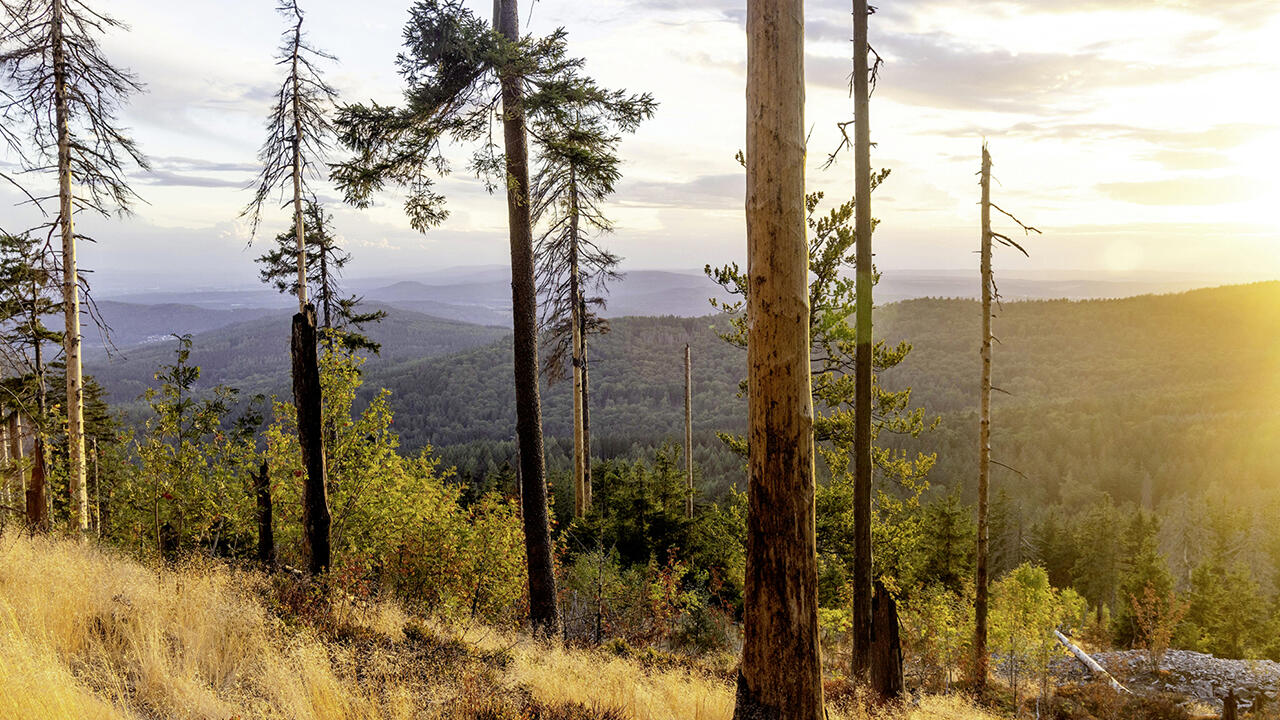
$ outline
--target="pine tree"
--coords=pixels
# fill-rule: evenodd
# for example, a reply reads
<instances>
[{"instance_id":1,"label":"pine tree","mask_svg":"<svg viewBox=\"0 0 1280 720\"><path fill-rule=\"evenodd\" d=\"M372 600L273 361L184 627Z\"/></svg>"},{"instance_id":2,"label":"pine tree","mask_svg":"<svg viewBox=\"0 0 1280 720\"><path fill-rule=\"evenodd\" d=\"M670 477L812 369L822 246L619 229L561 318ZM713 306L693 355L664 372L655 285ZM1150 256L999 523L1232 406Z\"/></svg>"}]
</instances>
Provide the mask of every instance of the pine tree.
<instances>
[{"instance_id":1,"label":"pine tree","mask_svg":"<svg viewBox=\"0 0 1280 720\"><path fill-rule=\"evenodd\" d=\"M808 256L805 235L804 155L804 29L802 0L751 0L747 7L747 184L748 272L752 291L748 300L749 491L744 596L744 639L734 719L779 718L814 720L824 717L821 652L818 639L813 415L809 360Z\"/></svg>"},{"instance_id":2,"label":"pine tree","mask_svg":"<svg viewBox=\"0 0 1280 720\"><path fill-rule=\"evenodd\" d=\"M511 257L517 434L529 580L531 621L538 633L553 634L559 623L551 553L539 386L538 322L526 124L557 114L564 99L566 72L581 67L581 60L568 57L563 29L541 39L520 38L516 0L496 0L493 27L470 12L460 0L420 0L411 7L399 66L408 87L405 106L349 105L342 109L337 124L341 141L355 156L335 166L331 176L353 206L368 207L375 193L390 184L408 191L404 208L411 227L424 233L448 218L444 197L436 192L434 178L451 170L443 152L446 141L474 144L470 165L491 191L506 190ZM496 120L502 122L504 151L500 156L491 131Z\"/></svg>"},{"instance_id":3,"label":"pine tree","mask_svg":"<svg viewBox=\"0 0 1280 720\"><path fill-rule=\"evenodd\" d=\"M262 165L255 187L255 195L241 215L248 216L255 235L261 220L262 209L273 193L288 191L293 218L294 255L297 281L292 285L297 294L299 311L293 318L291 344L293 389L306 475L304 479L303 515L309 572L319 575L330 567L330 512L328 503L317 347L318 335L315 308L308 298L305 198L314 196L310 183L321 176L334 131L328 114L338 94L324 79L319 64L334 57L308 44L303 28L305 15L295 0L280 0L277 10L290 22L277 53L277 65L286 69L268 118L267 137L258 154Z\"/></svg>"},{"instance_id":4,"label":"pine tree","mask_svg":"<svg viewBox=\"0 0 1280 720\"><path fill-rule=\"evenodd\" d=\"M656 105L651 96L601 90L590 80L580 76L576 67L569 67L555 82L562 100L554 105L557 110L535 117L532 130L539 156L531 197L533 204L532 222L544 227L536 241L537 281L543 299L541 326L550 340L543 371L552 382L565 374L566 360L571 364L574 385L575 515L580 516L589 510L591 490L589 433L586 422L587 336L608 331L607 321L597 314L605 303L603 295L607 281L617 278L616 267L621 259L601 246L597 238L612 231L612 224L601 208L621 176L616 149L623 133L634 132L641 121L652 116Z\"/></svg>"},{"instance_id":5,"label":"pine tree","mask_svg":"<svg viewBox=\"0 0 1280 720\"><path fill-rule=\"evenodd\" d=\"M362 332L365 325L382 321L387 315L386 310L363 311L358 308L363 299L355 295L344 295L340 282L343 269L352 257L339 246L332 228L332 217L315 198L306 201L304 215L306 219L304 240L309 294L319 305L319 319L324 339L334 341L351 350L366 350L377 353L381 346ZM257 259L261 266L260 278L284 294L298 295L296 267L295 235L292 229L276 235L275 246Z\"/></svg>"},{"instance_id":6,"label":"pine tree","mask_svg":"<svg viewBox=\"0 0 1280 720\"><path fill-rule=\"evenodd\" d=\"M81 352L81 299L83 279L78 269L77 242L85 237L74 230L74 213L86 210L105 216L128 213L138 198L126 177L129 167L149 168L144 155L118 121L119 108L142 86L132 74L110 63L101 51L100 36L127 26L80 0L3 0L0 4L6 16L0 35L0 65L6 87L0 100L0 137L18 157L22 171L46 175L56 173L57 193L46 195L22 187L29 198L43 209L42 201L58 199L57 213L39 229L61 238L61 268L70 484L73 502L72 527L83 534L90 530L84 430L84 400Z\"/></svg>"},{"instance_id":7,"label":"pine tree","mask_svg":"<svg viewBox=\"0 0 1280 720\"><path fill-rule=\"evenodd\" d=\"M46 386L45 345L62 343L63 333L45 327L44 318L61 312L61 304L53 258L44 243L28 234L18 236L0 235L0 340L6 348L6 359L17 376L7 383L11 402L17 406L19 417L10 426L15 433L20 425L30 429L34 439L30 482L25 485L24 509L28 526L47 530L49 523L45 482L48 435L59 424L49 417Z\"/></svg>"}]
</instances>

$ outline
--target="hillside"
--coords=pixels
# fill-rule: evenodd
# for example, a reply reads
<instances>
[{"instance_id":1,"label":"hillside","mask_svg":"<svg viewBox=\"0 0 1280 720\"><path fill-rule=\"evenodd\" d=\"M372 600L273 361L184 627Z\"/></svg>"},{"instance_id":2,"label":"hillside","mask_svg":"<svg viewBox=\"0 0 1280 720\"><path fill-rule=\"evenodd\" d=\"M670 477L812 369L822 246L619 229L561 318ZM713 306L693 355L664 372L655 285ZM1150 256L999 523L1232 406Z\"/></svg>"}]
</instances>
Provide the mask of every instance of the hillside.
<instances>
[{"instance_id":1,"label":"hillside","mask_svg":"<svg viewBox=\"0 0 1280 720\"><path fill-rule=\"evenodd\" d=\"M1280 283L1265 283L1114 300L1007 302L996 319L995 382L995 458L1027 476L997 469L996 487L1016 487L1028 502L1056 501L1063 480L1139 502L1146 482L1153 502L1214 480L1256 487L1272 480L1268 447L1280 431L1280 418L1271 403L1280 361L1280 318L1265 309L1280 306ZM696 458L713 496L740 479L741 465L714 436L714 430L739 431L745 424L745 401L735 395L745 371L745 353L722 342L714 332L718 318L631 317L614 319L612 332L595 340L591 348L593 432L597 456L633 455L682 433L683 345L692 344L694 363ZM382 386L391 389L397 428L407 448L433 444L471 472L482 472L514 457L510 338L501 329L451 323L397 309L374 334L385 343L383 354L367 362L366 396ZM971 487L976 463L977 341L980 312L973 300L917 299L884 305L877 313L877 334L891 341L908 340L914 349L906 361L881 379L888 387L913 387L913 403L942 418L938 427L918 440L885 439L907 449L940 453L932 479L938 485ZM280 317L197 334L194 361L205 366L207 382L227 382L253 392L285 388L285 341ZM125 362L92 369L118 403L140 395L157 363L169 361L170 347L130 351ZM543 407L550 465L559 466L571 423L568 383L543 388Z\"/></svg>"},{"instance_id":2,"label":"hillside","mask_svg":"<svg viewBox=\"0 0 1280 720\"><path fill-rule=\"evenodd\" d=\"M43 720L225 720L232 718L283 720L725 720L733 715L732 671L728 668L649 665L602 650L569 650L556 643L539 643L509 631L466 624L455 626L413 617L393 603L353 603L335 595L329 602L317 601L316 590L285 573L274 576L197 561L157 570L89 543L26 537L11 533L0 536L0 718ZM926 697L917 708L878 717L882 720L984 720L991 718L957 697ZM866 718L866 713L827 708L833 720Z\"/></svg>"},{"instance_id":3,"label":"hillside","mask_svg":"<svg viewBox=\"0 0 1280 720\"><path fill-rule=\"evenodd\" d=\"M202 332L195 332L192 361L202 367L201 385L230 384L246 394L263 393L287 394L290 312L286 310ZM390 316L386 322L370 326L367 334L384 347L374 362L394 363L410 359L455 353L489 343L506 334L504 329L452 321L397 308L386 308ZM97 357L86 362L86 372L95 376L107 390L110 403L124 408L138 405L138 399L146 388L154 384L153 374L160 365L172 362L175 345L170 337L168 342L154 342L123 349L111 358ZM215 316L219 311L206 311Z\"/></svg>"}]
</instances>

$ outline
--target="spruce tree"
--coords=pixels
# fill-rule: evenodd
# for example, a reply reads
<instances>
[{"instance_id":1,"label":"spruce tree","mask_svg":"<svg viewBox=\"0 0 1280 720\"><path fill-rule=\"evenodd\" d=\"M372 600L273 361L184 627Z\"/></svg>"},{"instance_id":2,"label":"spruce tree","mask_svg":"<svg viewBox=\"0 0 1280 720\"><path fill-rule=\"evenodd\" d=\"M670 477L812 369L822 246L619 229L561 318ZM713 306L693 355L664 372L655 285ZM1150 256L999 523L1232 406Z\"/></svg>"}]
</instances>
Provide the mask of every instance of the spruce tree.
<instances>
[{"instance_id":1,"label":"spruce tree","mask_svg":"<svg viewBox=\"0 0 1280 720\"><path fill-rule=\"evenodd\" d=\"M623 133L635 132L640 122L654 114L655 103L649 94L635 95L599 89L592 80L580 76L577 67L568 67L555 82L562 100L534 120L531 133L539 156L531 194L533 222L542 228L536 240L537 282L542 297L541 326L550 341L543 370L551 382L564 376L568 362L573 377L575 516L581 516L590 508L591 486L587 390L587 336L608 331L608 324L597 312L603 307L607 281L617 278L616 267L621 259L600 245L599 238L614 228L602 208L621 176L617 147Z\"/></svg>"},{"instance_id":2,"label":"spruce tree","mask_svg":"<svg viewBox=\"0 0 1280 720\"><path fill-rule=\"evenodd\" d=\"M341 248L333 231L331 216L315 198L306 201L304 215L306 219L304 238L309 295L318 303L320 327L324 330L323 339L335 342L351 350L366 350L377 353L381 346L363 333L365 325L382 321L387 315L385 310L364 311L359 308L362 298L354 294L345 295L341 286L341 274L352 256ZM296 271L296 238L292 228L275 236L275 246L256 259L260 266L260 278L283 294L298 295L298 277Z\"/></svg>"}]
</instances>

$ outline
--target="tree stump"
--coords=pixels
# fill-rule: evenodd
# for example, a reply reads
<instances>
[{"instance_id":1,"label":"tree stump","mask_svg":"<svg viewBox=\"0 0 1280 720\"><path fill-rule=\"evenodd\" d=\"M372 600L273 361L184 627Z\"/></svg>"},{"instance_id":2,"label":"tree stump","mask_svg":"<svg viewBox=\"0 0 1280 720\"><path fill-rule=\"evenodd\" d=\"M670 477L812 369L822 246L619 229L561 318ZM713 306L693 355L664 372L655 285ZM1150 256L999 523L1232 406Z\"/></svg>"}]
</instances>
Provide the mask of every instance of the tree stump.
<instances>
[{"instance_id":1,"label":"tree stump","mask_svg":"<svg viewBox=\"0 0 1280 720\"><path fill-rule=\"evenodd\" d=\"M1222 720L1237 720L1238 703L1234 689L1228 691L1227 695L1223 698L1223 707Z\"/></svg>"},{"instance_id":2,"label":"tree stump","mask_svg":"<svg viewBox=\"0 0 1280 720\"><path fill-rule=\"evenodd\" d=\"M872 602L872 629L870 665L870 688L881 700L892 700L903 696L905 687L898 615L895 600L882 583L877 580Z\"/></svg>"},{"instance_id":3,"label":"tree stump","mask_svg":"<svg viewBox=\"0 0 1280 720\"><path fill-rule=\"evenodd\" d=\"M293 316L291 346L294 396L301 453L304 466L303 489L303 509L304 545L308 559L308 571L315 576L326 572L330 564L330 528L331 520L327 500L326 470L323 443L320 379L317 352L317 325L314 305L307 304L304 311Z\"/></svg>"}]
</instances>

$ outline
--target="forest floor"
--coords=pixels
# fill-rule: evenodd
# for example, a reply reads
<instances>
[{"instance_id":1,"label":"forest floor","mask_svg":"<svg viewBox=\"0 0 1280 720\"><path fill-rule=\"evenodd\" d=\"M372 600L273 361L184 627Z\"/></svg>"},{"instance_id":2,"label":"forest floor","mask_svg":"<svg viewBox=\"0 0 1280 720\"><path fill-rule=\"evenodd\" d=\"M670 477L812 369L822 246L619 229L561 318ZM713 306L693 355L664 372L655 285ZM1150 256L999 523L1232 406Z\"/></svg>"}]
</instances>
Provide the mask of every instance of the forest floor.
<instances>
[{"instance_id":1,"label":"forest floor","mask_svg":"<svg viewBox=\"0 0 1280 720\"><path fill-rule=\"evenodd\" d=\"M208 561L156 568L86 542L28 537L12 532L0 536L0 718L19 720L246 720L259 718L309 720L729 720L733 709L732 671L655 655L623 657L597 650L572 649L485 627L449 625L413 617L395 604L323 600L312 586L285 573L268 575ZM831 720L994 720L959 696L926 696L913 706L867 713L846 689L835 683L829 690Z\"/></svg>"}]
</instances>

